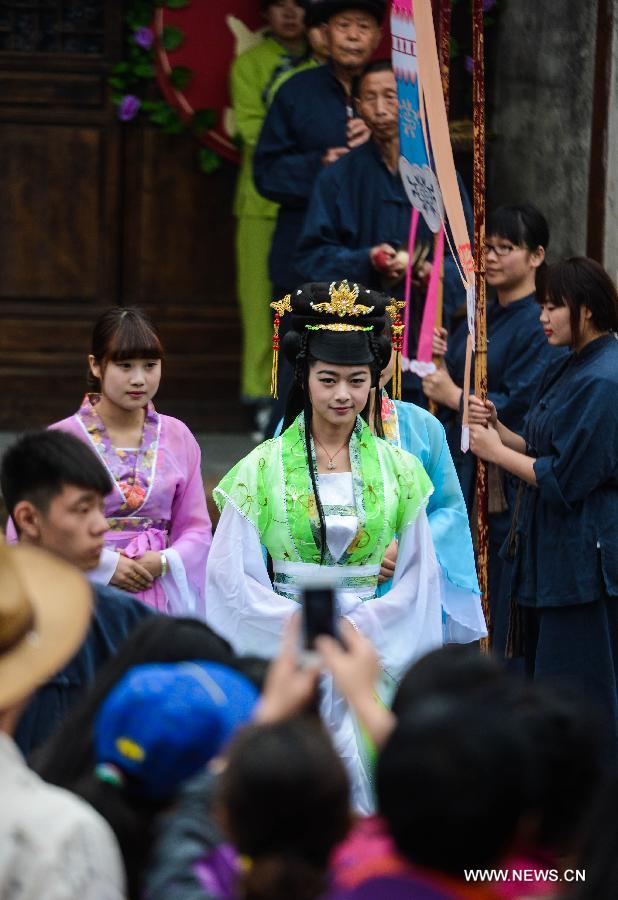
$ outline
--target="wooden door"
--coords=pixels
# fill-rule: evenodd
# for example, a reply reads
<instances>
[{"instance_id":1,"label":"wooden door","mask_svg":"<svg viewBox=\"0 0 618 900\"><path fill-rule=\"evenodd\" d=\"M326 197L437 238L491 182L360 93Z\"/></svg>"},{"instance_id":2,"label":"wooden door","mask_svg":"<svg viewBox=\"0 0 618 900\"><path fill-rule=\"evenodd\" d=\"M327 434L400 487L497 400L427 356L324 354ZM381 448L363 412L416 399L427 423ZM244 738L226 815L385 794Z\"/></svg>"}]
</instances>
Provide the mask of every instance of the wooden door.
<instances>
[{"instance_id":1,"label":"wooden door","mask_svg":"<svg viewBox=\"0 0 618 900\"><path fill-rule=\"evenodd\" d=\"M107 305L136 303L148 309L161 326L168 353L165 380L158 407L186 419L192 427L216 430L238 425L238 327L234 292L232 194L236 171L230 164L211 177L198 172L191 137L168 137L149 127L119 124L108 98L107 76L122 50L122 4L116 0L1 0L0 21L0 429L44 425L75 410L84 388L85 364L92 322Z\"/></svg>"}]
</instances>

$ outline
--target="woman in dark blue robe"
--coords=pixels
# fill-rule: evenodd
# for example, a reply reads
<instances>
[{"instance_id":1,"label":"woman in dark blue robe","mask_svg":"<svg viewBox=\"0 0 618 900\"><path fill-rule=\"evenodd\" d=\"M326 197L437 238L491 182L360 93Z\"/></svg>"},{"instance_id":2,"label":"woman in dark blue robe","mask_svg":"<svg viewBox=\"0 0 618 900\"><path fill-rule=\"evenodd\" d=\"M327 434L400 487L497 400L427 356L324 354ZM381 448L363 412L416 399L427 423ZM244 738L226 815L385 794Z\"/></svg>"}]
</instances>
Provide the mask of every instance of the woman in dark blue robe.
<instances>
[{"instance_id":1,"label":"woman in dark blue robe","mask_svg":"<svg viewBox=\"0 0 618 900\"><path fill-rule=\"evenodd\" d=\"M511 635L522 647L530 676L574 681L605 712L611 724L611 751L618 752L618 339L618 297L615 285L600 265L586 258L573 258L557 263L548 270L540 318L550 345L572 348L570 354L549 365L534 397L524 428L519 434L504 425L493 403L471 399L471 448L477 456L498 465L520 479L523 485L512 529L512 596Z\"/></svg>"},{"instance_id":2,"label":"woman in dark blue robe","mask_svg":"<svg viewBox=\"0 0 618 900\"><path fill-rule=\"evenodd\" d=\"M505 425L514 432L521 429L534 390L548 362L564 352L550 348L540 325L535 295L536 274L543 265L549 238L548 224L541 213L529 204L499 207L487 220L487 284L496 290L497 298L487 308L487 357L488 395ZM461 484L468 511L472 513L475 495L476 461L472 454L461 452L461 418L467 331L465 321L449 338L443 366L422 381L425 394L440 405L440 417L445 427L449 446ZM489 597L491 618L492 646L498 655L504 655L509 603L505 565L499 552L509 530L517 488L516 479L491 467L489 473Z\"/></svg>"}]
</instances>

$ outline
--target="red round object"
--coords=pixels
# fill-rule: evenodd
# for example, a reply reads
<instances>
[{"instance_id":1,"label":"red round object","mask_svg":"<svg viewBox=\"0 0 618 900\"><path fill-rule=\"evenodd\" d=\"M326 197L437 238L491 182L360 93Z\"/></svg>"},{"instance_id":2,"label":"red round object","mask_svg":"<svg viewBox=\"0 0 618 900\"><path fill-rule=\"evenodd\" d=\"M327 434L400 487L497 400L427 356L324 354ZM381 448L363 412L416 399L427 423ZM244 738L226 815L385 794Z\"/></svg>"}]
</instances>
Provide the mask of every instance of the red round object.
<instances>
[{"instance_id":1,"label":"red round object","mask_svg":"<svg viewBox=\"0 0 618 900\"><path fill-rule=\"evenodd\" d=\"M391 257L384 249L380 249L375 253L374 258L374 267L380 271L384 271L388 268L391 261Z\"/></svg>"}]
</instances>

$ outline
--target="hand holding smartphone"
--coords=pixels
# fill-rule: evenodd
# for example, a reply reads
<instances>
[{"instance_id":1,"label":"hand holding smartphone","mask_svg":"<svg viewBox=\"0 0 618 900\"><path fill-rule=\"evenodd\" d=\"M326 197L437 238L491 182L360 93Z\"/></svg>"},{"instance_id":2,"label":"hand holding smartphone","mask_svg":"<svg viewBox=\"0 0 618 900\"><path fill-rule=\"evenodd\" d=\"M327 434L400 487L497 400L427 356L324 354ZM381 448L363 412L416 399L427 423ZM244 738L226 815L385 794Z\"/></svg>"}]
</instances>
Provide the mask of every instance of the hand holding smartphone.
<instances>
[{"instance_id":1,"label":"hand holding smartphone","mask_svg":"<svg viewBox=\"0 0 618 900\"><path fill-rule=\"evenodd\" d=\"M314 662L317 655L315 644L316 638L325 635L332 637L344 647L337 625L336 600L334 587L325 585L321 586L315 585L305 588L303 596L303 658L309 662Z\"/></svg>"}]
</instances>

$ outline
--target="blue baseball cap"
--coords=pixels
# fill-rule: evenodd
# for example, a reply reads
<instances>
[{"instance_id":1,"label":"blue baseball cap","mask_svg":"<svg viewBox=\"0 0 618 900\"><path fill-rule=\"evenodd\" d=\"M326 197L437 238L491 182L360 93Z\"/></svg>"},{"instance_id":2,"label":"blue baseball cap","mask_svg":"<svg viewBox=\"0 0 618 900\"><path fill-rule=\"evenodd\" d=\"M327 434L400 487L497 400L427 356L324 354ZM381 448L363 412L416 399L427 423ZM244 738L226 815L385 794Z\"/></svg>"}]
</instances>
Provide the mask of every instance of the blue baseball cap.
<instances>
[{"instance_id":1,"label":"blue baseball cap","mask_svg":"<svg viewBox=\"0 0 618 900\"><path fill-rule=\"evenodd\" d=\"M250 719L258 698L258 691L249 680L239 673L223 665L199 661L142 665L129 669L102 703L94 724L95 759L98 765L114 765L127 779L128 790L159 800L172 796L185 781L204 767L220 750L238 728Z\"/></svg>"}]
</instances>

